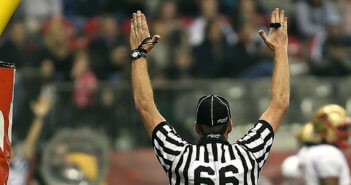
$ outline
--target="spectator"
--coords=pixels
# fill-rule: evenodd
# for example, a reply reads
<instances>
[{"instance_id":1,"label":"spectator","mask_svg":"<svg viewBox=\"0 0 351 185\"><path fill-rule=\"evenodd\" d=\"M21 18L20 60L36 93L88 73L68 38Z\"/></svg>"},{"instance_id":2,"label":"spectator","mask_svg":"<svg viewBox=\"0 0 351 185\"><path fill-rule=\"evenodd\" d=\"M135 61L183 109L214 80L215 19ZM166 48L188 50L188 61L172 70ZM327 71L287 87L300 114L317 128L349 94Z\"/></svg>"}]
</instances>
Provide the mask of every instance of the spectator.
<instances>
[{"instance_id":1,"label":"spectator","mask_svg":"<svg viewBox=\"0 0 351 185\"><path fill-rule=\"evenodd\" d=\"M42 22L46 20L54 15L61 15L63 6L62 4L62 0L32 0L28 1L23 1L22 4L24 12L24 17L26 21L28 29L29 29L30 33L34 33L37 32Z\"/></svg>"},{"instance_id":2,"label":"spectator","mask_svg":"<svg viewBox=\"0 0 351 185\"><path fill-rule=\"evenodd\" d=\"M334 1L328 0L298 0L295 5L295 17L297 25L297 28L301 35L306 38L312 37L318 33L326 33L326 26L329 20L340 19L340 16L335 6Z\"/></svg>"},{"instance_id":3,"label":"spectator","mask_svg":"<svg viewBox=\"0 0 351 185\"><path fill-rule=\"evenodd\" d=\"M180 79L178 80L185 79L189 79L193 77L193 61L191 53L189 48L179 48L179 49L175 51L175 55L174 60L170 67L169 68L167 73L169 79Z\"/></svg>"},{"instance_id":4,"label":"spectator","mask_svg":"<svg viewBox=\"0 0 351 185\"><path fill-rule=\"evenodd\" d=\"M235 35L233 29L225 18L219 15L218 10L218 1L214 0L201 0L200 3L201 15L195 19L189 29L189 36L190 44L194 46L197 46L201 44L205 39L205 29L207 26L209 20L218 19L219 18L221 31L224 36L225 40L228 44L234 44L236 41Z\"/></svg>"},{"instance_id":5,"label":"spectator","mask_svg":"<svg viewBox=\"0 0 351 185\"><path fill-rule=\"evenodd\" d=\"M69 0L62 0L63 2L63 14L67 17L73 18L78 17L82 17L87 18L95 16L99 14L101 3L103 1L97 0L73 0L75 1Z\"/></svg>"},{"instance_id":6,"label":"spectator","mask_svg":"<svg viewBox=\"0 0 351 185\"><path fill-rule=\"evenodd\" d=\"M26 31L25 27L23 22L14 22L10 27L8 40L6 40L0 48L0 60L12 63L15 63L17 68L28 67L32 67L33 65L33 53L35 53L35 49L34 44L29 42L27 38Z\"/></svg>"},{"instance_id":7,"label":"spectator","mask_svg":"<svg viewBox=\"0 0 351 185\"><path fill-rule=\"evenodd\" d=\"M253 78L267 76L272 75L273 63L270 61L265 60L265 56L261 51L261 43L254 39L257 33L254 25L249 22L243 22L240 24L238 24L237 31L238 41L235 45L231 52L232 54L232 58L225 61L225 66L222 70L225 76L230 77L238 77Z\"/></svg>"},{"instance_id":8,"label":"spectator","mask_svg":"<svg viewBox=\"0 0 351 185\"><path fill-rule=\"evenodd\" d=\"M108 68L105 73L108 73L108 79L113 81L124 80L129 80L130 78L130 68L129 70L130 64L130 58L128 54L129 53L129 49L124 45L121 45L117 46L111 50L110 55L109 61L110 61Z\"/></svg>"},{"instance_id":9,"label":"spectator","mask_svg":"<svg viewBox=\"0 0 351 185\"><path fill-rule=\"evenodd\" d=\"M97 80L94 73L91 70L89 64L89 58L88 54L83 51L81 51L76 53L73 66L71 73L72 79L74 79L74 88L72 98L74 106L82 109L90 107L94 102L93 98L92 97L93 93L96 91L97 85Z\"/></svg>"},{"instance_id":10,"label":"spectator","mask_svg":"<svg viewBox=\"0 0 351 185\"><path fill-rule=\"evenodd\" d=\"M183 47L187 45L185 36L185 32L183 29L184 26L181 23L178 17L177 8L175 1L168 0L161 3L158 14L153 22L152 29L154 33L158 33L162 38L162 42L158 43L162 46L158 47L151 53L150 58L155 66L154 65L154 70L164 71L170 64L174 57L174 52L177 47Z\"/></svg>"},{"instance_id":11,"label":"spectator","mask_svg":"<svg viewBox=\"0 0 351 185\"><path fill-rule=\"evenodd\" d=\"M108 79L108 73L104 72L109 69L108 68L111 63L110 58L110 53L116 46L120 45L124 45L126 42L126 37L120 32L118 24L114 17L108 16L102 17L100 22L101 26L100 35L90 43L89 52L91 59L91 66L97 76L98 80L104 80Z\"/></svg>"},{"instance_id":12,"label":"spectator","mask_svg":"<svg viewBox=\"0 0 351 185\"><path fill-rule=\"evenodd\" d=\"M39 61L43 61L47 59L53 62L57 78L63 80L70 80L70 71L72 64L72 52L69 46L69 34L65 27L63 18L60 16L54 17L48 24L48 26L44 34L44 46L39 54Z\"/></svg>"},{"instance_id":13,"label":"spectator","mask_svg":"<svg viewBox=\"0 0 351 185\"><path fill-rule=\"evenodd\" d=\"M328 32L326 39L319 42L321 46L321 51L317 53L321 53L321 56L317 57L316 56L311 58L310 63L311 70L313 74L321 76L343 76L351 74L351 58L350 51L351 41L351 37L347 35L343 34L343 30L342 27L341 22L330 22L327 28Z\"/></svg>"},{"instance_id":14,"label":"spectator","mask_svg":"<svg viewBox=\"0 0 351 185\"><path fill-rule=\"evenodd\" d=\"M204 78L211 78L220 77L223 75L221 72L222 67L225 61L232 60L231 55L232 47L225 41L225 37L220 29L222 25L220 19L215 19L208 22L205 33L206 37L204 42L200 45L194 48L194 56L196 61L195 68L195 72L197 77Z\"/></svg>"},{"instance_id":15,"label":"spectator","mask_svg":"<svg viewBox=\"0 0 351 185\"><path fill-rule=\"evenodd\" d=\"M249 22L255 26L256 27L262 27L264 24L267 18L263 12L262 8L259 5L257 1L253 0L238 0L236 3L235 10L232 11L232 20L234 28L238 27L239 25L237 24L241 24L244 22Z\"/></svg>"}]
</instances>

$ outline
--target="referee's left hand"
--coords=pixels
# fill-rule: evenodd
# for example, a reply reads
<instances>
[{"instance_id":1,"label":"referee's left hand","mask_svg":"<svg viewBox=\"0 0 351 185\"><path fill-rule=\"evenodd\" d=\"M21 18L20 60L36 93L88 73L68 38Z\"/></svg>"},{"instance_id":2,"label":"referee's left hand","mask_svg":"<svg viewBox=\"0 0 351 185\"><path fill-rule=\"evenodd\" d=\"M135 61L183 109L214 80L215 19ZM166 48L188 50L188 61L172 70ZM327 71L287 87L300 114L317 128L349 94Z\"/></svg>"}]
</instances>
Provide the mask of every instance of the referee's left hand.
<instances>
[{"instance_id":1,"label":"referee's left hand","mask_svg":"<svg viewBox=\"0 0 351 185\"><path fill-rule=\"evenodd\" d=\"M130 45L132 50L137 49L140 45L146 38L150 37L150 34L145 15L138 10L137 13L133 13L133 18L131 19L130 36ZM149 40L146 44L143 44L141 48L147 50L145 51L150 51L154 46L154 44L150 44L157 42L160 38L160 36L159 35L155 35L151 38L150 42Z\"/></svg>"},{"instance_id":2,"label":"referee's left hand","mask_svg":"<svg viewBox=\"0 0 351 185\"><path fill-rule=\"evenodd\" d=\"M287 22L287 17L285 17L284 12L285 14L284 10L279 11L279 8L277 8L272 12L271 19L271 23L278 23L282 25L278 28L276 28L270 27L268 35L266 35L264 31L260 29L259 33L262 38L267 46L274 51L278 49L282 49L287 50L288 43Z\"/></svg>"}]
</instances>

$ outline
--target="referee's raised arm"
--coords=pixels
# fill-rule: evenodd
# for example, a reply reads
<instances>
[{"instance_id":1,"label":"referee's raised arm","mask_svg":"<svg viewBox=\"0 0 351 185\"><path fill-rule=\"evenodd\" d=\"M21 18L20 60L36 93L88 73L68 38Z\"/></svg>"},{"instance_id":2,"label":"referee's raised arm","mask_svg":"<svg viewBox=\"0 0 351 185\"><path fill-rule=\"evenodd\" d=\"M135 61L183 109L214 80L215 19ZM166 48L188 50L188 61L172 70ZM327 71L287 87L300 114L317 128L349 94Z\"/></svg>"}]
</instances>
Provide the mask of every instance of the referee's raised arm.
<instances>
[{"instance_id":1,"label":"referee's raised arm","mask_svg":"<svg viewBox=\"0 0 351 185\"><path fill-rule=\"evenodd\" d=\"M149 31L146 19L144 14L137 10L137 13L133 13L133 18L131 19L130 34L130 40L132 64L132 86L135 104L136 109L140 115L150 137L156 125L166 120L162 116L158 111L154 101L153 92L148 72L146 56L148 51L150 51L160 38L159 34L151 37Z\"/></svg>"},{"instance_id":2,"label":"referee's raised arm","mask_svg":"<svg viewBox=\"0 0 351 185\"><path fill-rule=\"evenodd\" d=\"M274 54L274 67L272 80L271 93L271 99L270 104L266 110L262 115L260 119L264 120L270 123L274 131L276 131L282 119L286 112L289 105L290 89L290 76L288 60L287 47L288 43L287 24L287 17L284 16L284 10L279 11L277 7L272 13L271 18L271 22L269 32L267 37L264 31L260 30L259 33L265 43L269 48L273 50Z\"/></svg>"}]
</instances>

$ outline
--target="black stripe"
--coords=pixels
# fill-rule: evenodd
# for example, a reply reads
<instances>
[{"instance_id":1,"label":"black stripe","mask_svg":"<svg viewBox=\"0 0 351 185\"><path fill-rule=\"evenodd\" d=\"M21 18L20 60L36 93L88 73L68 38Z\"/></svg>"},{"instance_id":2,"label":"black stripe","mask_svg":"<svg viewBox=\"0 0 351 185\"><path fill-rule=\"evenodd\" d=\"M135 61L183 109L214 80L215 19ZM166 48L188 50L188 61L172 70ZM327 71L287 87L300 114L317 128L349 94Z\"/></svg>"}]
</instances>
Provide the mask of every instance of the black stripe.
<instances>
[{"instance_id":1,"label":"black stripe","mask_svg":"<svg viewBox=\"0 0 351 185\"><path fill-rule=\"evenodd\" d=\"M184 168L183 172L185 183L185 185L188 185L188 180L189 182L188 177L188 172L190 164L190 163L192 156L192 151L193 153L192 148L192 147L193 146L189 145L190 149L189 147L189 154Z\"/></svg>"},{"instance_id":2,"label":"black stripe","mask_svg":"<svg viewBox=\"0 0 351 185\"><path fill-rule=\"evenodd\" d=\"M160 123L153 129L152 134L152 142L156 137L157 130L158 131L164 129L163 126L168 124L166 122L162 122Z\"/></svg>"},{"instance_id":3,"label":"black stripe","mask_svg":"<svg viewBox=\"0 0 351 185\"><path fill-rule=\"evenodd\" d=\"M252 136L248 136L249 138L245 140L246 139L240 139L240 142L242 142L246 144L246 143L250 143L256 141L254 140L260 139L260 137L261 135L257 133L256 133ZM250 134L246 134L243 138L244 138L248 135ZM251 131L250 131L250 133L255 133Z\"/></svg>"},{"instance_id":4,"label":"black stripe","mask_svg":"<svg viewBox=\"0 0 351 185\"><path fill-rule=\"evenodd\" d=\"M221 144L222 151L221 162L223 163L227 162L225 160L225 154L226 152L225 151L224 144Z\"/></svg>"},{"instance_id":5,"label":"black stripe","mask_svg":"<svg viewBox=\"0 0 351 185\"><path fill-rule=\"evenodd\" d=\"M200 153L200 146L196 146L197 150L196 151L196 159L194 160L199 161Z\"/></svg>"},{"instance_id":6,"label":"black stripe","mask_svg":"<svg viewBox=\"0 0 351 185\"><path fill-rule=\"evenodd\" d=\"M244 185L247 185L247 175L248 169L245 158L244 158L239 149L236 145L235 147L237 152L240 158L243 165L244 171Z\"/></svg>"},{"instance_id":7,"label":"black stripe","mask_svg":"<svg viewBox=\"0 0 351 185\"><path fill-rule=\"evenodd\" d=\"M274 131L271 125L271 123L270 125L267 121L263 120L259 120L258 122L262 124L271 131L269 132L273 134L272 138L273 137L274 139Z\"/></svg>"},{"instance_id":8,"label":"black stripe","mask_svg":"<svg viewBox=\"0 0 351 185\"><path fill-rule=\"evenodd\" d=\"M166 137L166 141L167 141L177 146L181 146L180 147L184 146L184 143L181 143L177 141L167 134L170 132L168 132L164 129L160 129L160 130ZM174 135L178 136L175 134L174 134Z\"/></svg>"},{"instance_id":9,"label":"black stripe","mask_svg":"<svg viewBox=\"0 0 351 185\"><path fill-rule=\"evenodd\" d=\"M255 161L249 153L247 153L247 155L251 164L252 168L251 173L250 177L251 175L251 180L253 185L257 184L256 183L256 180L254 172L256 172L254 171L258 169L256 168L255 167Z\"/></svg>"},{"instance_id":10,"label":"black stripe","mask_svg":"<svg viewBox=\"0 0 351 185\"><path fill-rule=\"evenodd\" d=\"M207 145L204 145L204 151L205 149L204 155L204 159L207 164L209 161L209 153L207 147Z\"/></svg>"},{"instance_id":11,"label":"black stripe","mask_svg":"<svg viewBox=\"0 0 351 185\"><path fill-rule=\"evenodd\" d=\"M169 148L167 148L161 140L160 138L156 137L155 139L157 140L160 146L163 150L165 152L172 155L176 156L180 154L182 152L178 151L175 151Z\"/></svg>"},{"instance_id":12,"label":"black stripe","mask_svg":"<svg viewBox=\"0 0 351 185\"><path fill-rule=\"evenodd\" d=\"M251 149L250 149L253 153L258 152L264 149L264 148L267 144L268 140L272 138L272 134L268 134L270 135L267 135L266 139L265 137L262 144L255 147Z\"/></svg>"},{"instance_id":13,"label":"black stripe","mask_svg":"<svg viewBox=\"0 0 351 185\"><path fill-rule=\"evenodd\" d=\"M256 159L257 163L260 163L263 159L264 161L265 154L266 156L267 152L268 154L271 148L272 144L268 146L266 150L265 150L263 155L260 157Z\"/></svg>"},{"instance_id":14,"label":"black stripe","mask_svg":"<svg viewBox=\"0 0 351 185\"><path fill-rule=\"evenodd\" d=\"M256 146L252 148L249 148L249 150L253 153L259 152L260 151L264 149L265 145L265 143L263 143L261 144Z\"/></svg>"},{"instance_id":15,"label":"black stripe","mask_svg":"<svg viewBox=\"0 0 351 185\"><path fill-rule=\"evenodd\" d=\"M235 157L232 145L229 145L229 148L228 146L231 160L234 160L235 158Z\"/></svg>"},{"instance_id":16,"label":"black stripe","mask_svg":"<svg viewBox=\"0 0 351 185\"><path fill-rule=\"evenodd\" d=\"M217 144L216 143L212 143L212 149L214 160L214 161L218 161L218 157Z\"/></svg>"},{"instance_id":17,"label":"black stripe","mask_svg":"<svg viewBox=\"0 0 351 185\"><path fill-rule=\"evenodd\" d=\"M184 154L187 152L185 151L178 162L178 164L177 164L175 169L176 177L176 183L174 184L179 185L180 185L180 180L181 180L180 178L179 169L181 165L183 162ZM187 147L185 150L186 150L189 148Z\"/></svg>"},{"instance_id":18,"label":"black stripe","mask_svg":"<svg viewBox=\"0 0 351 185\"><path fill-rule=\"evenodd\" d=\"M157 158L161 164L161 160L158 158L162 158L163 162L164 160L165 165L171 166L172 163L173 162L166 159L164 159L160 150L156 148L155 148L157 156ZM165 171L167 172L166 168L167 167L163 166Z\"/></svg>"}]
</instances>

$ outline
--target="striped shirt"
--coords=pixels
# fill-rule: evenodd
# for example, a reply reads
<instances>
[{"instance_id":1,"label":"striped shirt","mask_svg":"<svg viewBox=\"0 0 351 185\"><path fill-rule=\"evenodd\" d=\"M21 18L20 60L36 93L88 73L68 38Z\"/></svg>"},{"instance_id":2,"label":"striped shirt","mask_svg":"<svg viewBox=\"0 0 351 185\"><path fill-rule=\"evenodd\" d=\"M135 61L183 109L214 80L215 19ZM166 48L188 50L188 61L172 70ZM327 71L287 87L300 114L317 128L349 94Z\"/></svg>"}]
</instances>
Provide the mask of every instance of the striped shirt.
<instances>
[{"instance_id":1,"label":"striped shirt","mask_svg":"<svg viewBox=\"0 0 351 185\"><path fill-rule=\"evenodd\" d=\"M194 145L187 142L180 137L172 126L165 122L158 124L154 130L152 136L153 147L157 158L167 174L170 185L216 185L225 185L229 184L238 185L255 185L258 181L259 174L267 158L273 142L274 134L273 130L269 123L263 120L259 120L249 132L232 145L225 139L223 135L212 134L201 138L198 144Z\"/></svg>"}]
</instances>

